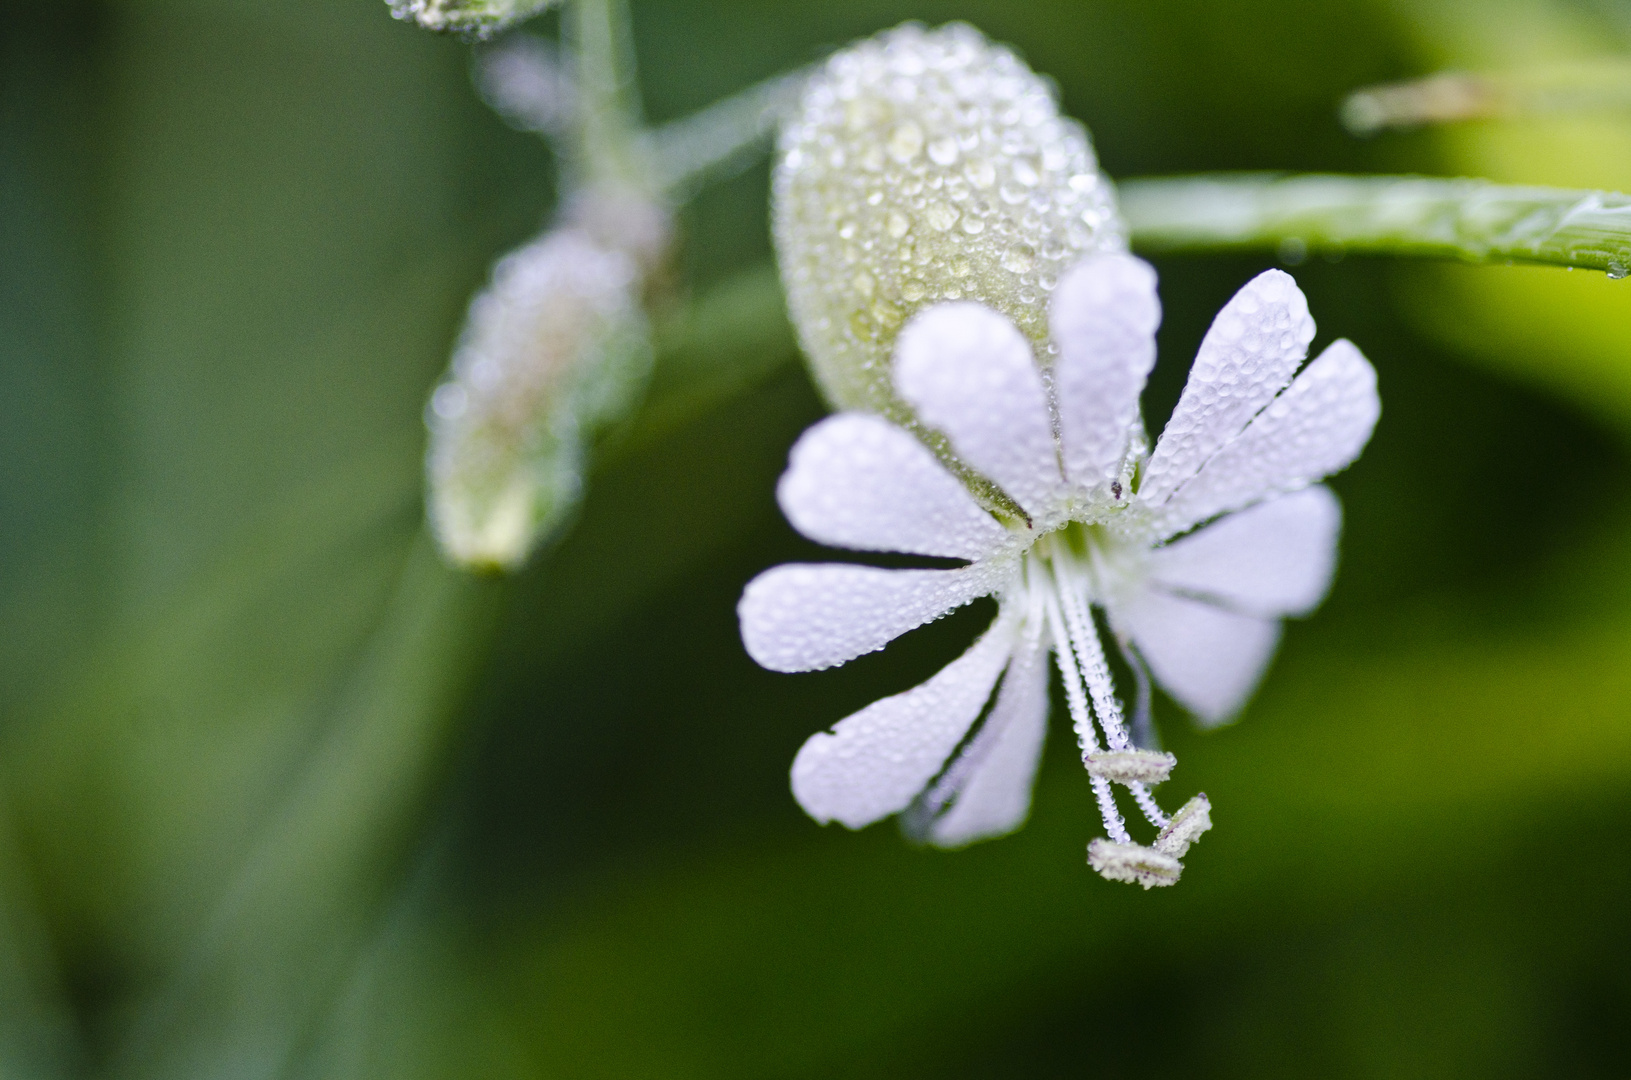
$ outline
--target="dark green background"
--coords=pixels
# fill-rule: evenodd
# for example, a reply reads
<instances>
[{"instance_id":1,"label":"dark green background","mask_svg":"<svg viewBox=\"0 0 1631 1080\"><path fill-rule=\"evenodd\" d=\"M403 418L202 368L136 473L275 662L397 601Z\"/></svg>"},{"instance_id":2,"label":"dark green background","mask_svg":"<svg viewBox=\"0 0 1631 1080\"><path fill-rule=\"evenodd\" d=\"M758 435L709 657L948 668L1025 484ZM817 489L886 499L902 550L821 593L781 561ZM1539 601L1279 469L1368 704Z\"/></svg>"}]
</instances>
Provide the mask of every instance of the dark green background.
<instances>
[{"instance_id":1,"label":"dark green background","mask_svg":"<svg viewBox=\"0 0 1631 1080\"><path fill-rule=\"evenodd\" d=\"M775 561L817 554L780 521L772 489L790 443L822 408L798 364L769 265L764 166L710 190L685 213L681 302L662 318L661 360L649 407L608 439L576 531L514 582L472 581L440 568L420 535L421 405L490 261L537 230L552 205L554 168L542 143L504 127L470 91L468 47L392 21L379 0L152 0L141 2L0 3L0 1076L416 1077L1631 1076L1631 286L1578 272L1316 261L1296 269L1326 340L1354 337L1378 366L1385 413L1368 453L1337 485L1348 511L1341 575L1325 609L1289 630L1279 661L1239 726L1202 736L1159 701L1179 792L1208 791L1217 821L1176 889L1148 893L1100 881L1083 863L1097 818L1062 724L1051 742L1031 823L1018 836L952 854L913 849L888 824L858 834L812 825L787 793L786 768L806 735L955 656L989 612L976 607L835 672L789 677L757 670L740 650L733 607L744 581ZM1631 189L1631 114L1486 125L1354 141L1335 124L1335 104L1356 85L1454 66L1522 65L1626 50L1631 14L1617 3L1151 2L635 2L646 110L663 120L901 19L969 19L1054 77L1114 176L1230 168L1408 171ZM1158 428L1212 312L1267 259L1162 260L1163 358L1145 404Z\"/></svg>"}]
</instances>

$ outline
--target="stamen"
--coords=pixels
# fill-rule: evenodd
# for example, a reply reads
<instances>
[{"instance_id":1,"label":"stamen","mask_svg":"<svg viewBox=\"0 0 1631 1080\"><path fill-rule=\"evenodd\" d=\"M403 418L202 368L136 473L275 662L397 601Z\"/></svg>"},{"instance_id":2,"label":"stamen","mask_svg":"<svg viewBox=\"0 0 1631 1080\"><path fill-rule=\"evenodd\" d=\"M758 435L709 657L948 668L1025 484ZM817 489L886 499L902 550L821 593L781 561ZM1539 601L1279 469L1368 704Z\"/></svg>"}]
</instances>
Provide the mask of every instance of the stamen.
<instances>
[{"instance_id":1,"label":"stamen","mask_svg":"<svg viewBox=\"0 0 1631 1080\"><path fill-rule=\"evenodd\" d=\"M1071 651L1057 600L1050 590L1046 608L1049 628L1054 644L1053 652L1064 684L1068 706L1085 762L1088 755L1101 752L1092 723L1082 682ZM1106 829L1113 839L1122 844L1130 843L1131 839L1115 801L1110 782L1102 777L1094 776L1092 784Z\"/></svg>"},{"instance_id":2,"label":"stamen","mask_svg":"<svg viewBox=\"0 0 1631 1080\"><path fill-rule=\"evenodd\" d=\"M1093 869L1109 880L1141 884L1145 889L1177 883L1183 866L1176 857L1157 850L1126 842L1114 843L1101 839L1095 839L1088 845L1088 862Z\"/></svg>"},{"instance_id":3,"label":"stamen","mask_svg":"<svg viewBox=\"0 0 1631 1080\"><path fill-rule=\"evenodd\" d=\"M1086 581L1076 574L1073 556L1056 542L1050 563L1059 601L1069 628L1072 651L1079 659L1094 708L1112 752L1131 752L1129 738L1121 717L1121 709L1086 597ZM1139 778L1129 778L1127 783L1144 817L1157 828L1165 828L1169 820ZM1084 755L1084 763L1093 773L1093 768Z\"/></svg>"},{"instance_id":4,"label":"stamen","mask_svg":"<svg viewBox=\"0 0 1631 1080\"><path fill-rule=\"evenodd\" d=\"M1110 780L1127 785L1137 782L1152 784L1160 783L1167 779L1177 762L1173 754L1134 749L1103 752L1088 755L1083 761L1091 775L1101 775Z\"/></svg>"},{"instance_id":5,"label":"stamen","mask_svg":"<svg viewBox=\"0 0 1631 1080\"><path fill-rule=\"evenodd\" d=\"M1128 786L1146 819L1157 828L1165 828L1169 822L1169 818L1156 802L1144 783L1135 781Z\"/></svg>"},{"instance_id":6,"label":"stamen","mask_svg":"<svg viewBox=\"0 0 1631 1080\"><path fill-rule=\"evenodd\" d=\"M1154 845L1157 850L1175 858L1181 858L1201 835L1211 828L1210 805L1206 795L1201 793L1189 800L1173 817L1157 838Z\"/></svg>"},{"instance_id":7,"label":"stamen","mask_svg":"<svg viewBox=\"0 0 1631 1080\"><path fill-rule=\"evenodd\" d=\"M1078 659L1097 716L1105 731L1110 750L1125 750L1131 745L1122 718L1121 706L1115 695L1109 669L1084 595L1083 582L1068 571L1062 559L1055 559L1054 569L1066 621L1070 631L1070 640Z\"/></svg>"}]
</instances>

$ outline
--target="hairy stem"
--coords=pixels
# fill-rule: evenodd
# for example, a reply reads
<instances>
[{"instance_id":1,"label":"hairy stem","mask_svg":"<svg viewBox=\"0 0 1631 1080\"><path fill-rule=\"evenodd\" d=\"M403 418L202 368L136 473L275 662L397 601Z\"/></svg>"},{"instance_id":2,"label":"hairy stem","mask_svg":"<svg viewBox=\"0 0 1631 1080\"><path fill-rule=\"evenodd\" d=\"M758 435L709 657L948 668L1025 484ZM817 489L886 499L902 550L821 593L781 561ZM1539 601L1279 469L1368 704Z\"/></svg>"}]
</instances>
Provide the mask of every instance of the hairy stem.
<instances>
[{"instance_id":1,"label":"hairy stem","mask_svg":"<svg viewBox=\"0 0 1631 1080\"><path fill-rule=\"evenodd\" d=\"M1456 259L1475 262L1523 262L1602 270L1618 279L1631 270L1631 196L1611 192L1503 185L1483 180L1239 173L1126 181L1120 187L1122 206L1136 247L1150 252L1195 252L1268 249L1294 260L1312 252L1355 252Z\"/></svg>"}]
</instances>

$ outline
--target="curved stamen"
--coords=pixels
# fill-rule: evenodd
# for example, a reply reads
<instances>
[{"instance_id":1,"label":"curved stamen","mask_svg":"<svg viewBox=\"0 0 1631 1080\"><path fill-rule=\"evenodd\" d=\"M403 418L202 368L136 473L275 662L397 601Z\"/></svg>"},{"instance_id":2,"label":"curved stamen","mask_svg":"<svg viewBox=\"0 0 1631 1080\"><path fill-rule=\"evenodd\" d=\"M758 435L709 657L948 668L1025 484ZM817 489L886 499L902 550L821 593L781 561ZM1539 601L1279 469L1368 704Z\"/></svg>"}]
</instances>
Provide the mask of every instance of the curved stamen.
<instances>
[{"instance_id":1,"label":"curved stamen","mask_svg":"<svg viewBox=\"0 0 1631 1080\"><path fill-rule=\"evenodd\" d=\"M1083 756L1100 750L1095 730L1093 726L1081 677L1078 673L1056 594L1050 589L1046 602L1047 619L1054 646L1053 651L1065 688L1067 703ZM1124 845L1132 842L1116 803L1109 780L1095 775L1092 784L1106 829L1112 839Z\"/></svg>"},{"instance_id":2,"label":"curved stamen","mask_svg":"<svg viewBox=\"0 0 1631 1080\"><path fill-rule=\"evenodd\" d=\"M1122 717L1122 708L1116 696L1107 661L1093 621L1087 597L1087 579L1079 570L1071 554L1055 541L1050 563L1064 620L1068 627L1071 649L1078 662L1097 717L1111 750L1126 750L1132 745ZM1145 818L1157 828L1165 828L1170 820L1141 781L1127 785Z\"/></svg>"}]
</instances>

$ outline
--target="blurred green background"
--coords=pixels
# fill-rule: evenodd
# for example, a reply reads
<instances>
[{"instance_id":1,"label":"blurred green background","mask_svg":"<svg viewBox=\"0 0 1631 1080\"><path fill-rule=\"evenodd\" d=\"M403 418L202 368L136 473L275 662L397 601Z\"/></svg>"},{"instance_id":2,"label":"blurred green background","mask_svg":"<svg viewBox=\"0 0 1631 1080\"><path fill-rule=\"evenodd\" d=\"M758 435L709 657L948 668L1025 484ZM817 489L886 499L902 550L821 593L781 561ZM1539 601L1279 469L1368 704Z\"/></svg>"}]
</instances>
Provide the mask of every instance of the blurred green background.
<instances>
[{"instance_id":1,"label":"blurred green background","mask_svg":"<svg viewBox=\"0 0 1631 1080\"><path fill-rule=\"evenodd\" d=\"M914 684L960 650L989 610L971 609L834 672L790 677L757 670L739 648L733 605L748 577L781 559L819 555L781 522L772 491L790 443L823 409L798 363L769 262L765 166L709 190L683 214L682 302L665 318L651 402L607 441L576 531L513 582L474 581L441 568L420 533L421 406L491 260L535 232L552 208L554 167L543 143L505 127L470 90L468 46L392 21L380 0L4 0L0 5L0 1078L23 1077L1609 1077L1631 1070L1631 556L1631 286L1580 271L1316 260L1296 268L1325 340L1352 336L1379 368L1385 413L1369 452L1336 486L1348 508L1342 570L1326 608L1289 630L1280 658L1240 725L1202 736L1158 701L1182 792L1207 791L1219 825L1193 853L1181 887L1149 894L1099 880L1083 863L1097 817L1058 710L1031 823L1018 836L951 854L911 848L889 824L858 834L813 825L790 799L786 769L803 738L872 699ZM665 120L901 19L968 19L1054 77L1114 177L1211 169L1404 171L1631 190L1631 113L1477 124L1356 141L1334 119L1347 90L1440 69L1513 67L1631 51L1631 2L1104 0L839 2L634 0L646 111ZM1266 259L1163 259L1162 357L1145 406L1158 430L1211 315Z\"/></svg>"}]
</instances>

